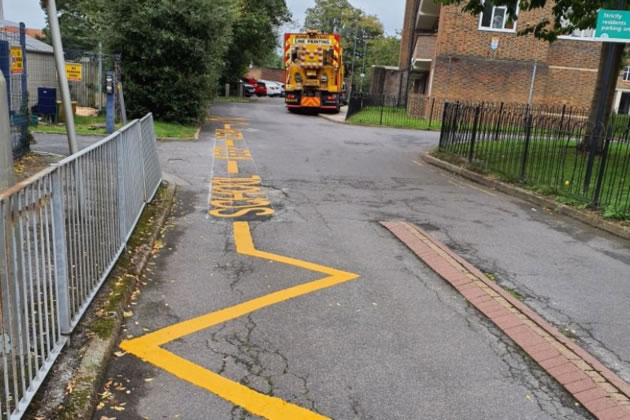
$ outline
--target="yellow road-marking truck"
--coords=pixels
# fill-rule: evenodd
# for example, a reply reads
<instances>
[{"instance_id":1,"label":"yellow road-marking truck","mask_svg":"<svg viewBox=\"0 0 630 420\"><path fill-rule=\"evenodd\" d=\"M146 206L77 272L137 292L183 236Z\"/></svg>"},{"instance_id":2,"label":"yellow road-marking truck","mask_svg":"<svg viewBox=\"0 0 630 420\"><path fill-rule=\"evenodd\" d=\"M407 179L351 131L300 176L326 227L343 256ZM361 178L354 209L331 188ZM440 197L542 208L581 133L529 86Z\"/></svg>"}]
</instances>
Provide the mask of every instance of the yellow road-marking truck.
<instances>
[{"instance_id":1,"label":"yellow road-marking truck","mask_svg":"<svg viewBox=\"0 0 630 420\"><path fill-rule=\"evenodd\" d=\"M309 31L305 33L285 33L284 40L285 79L285 102L289 111L305 110L307 109L316 111L325 110L336 112L340 109L344 87L344 79L343 54L340 35L336 34L326 34L315 31Z\"/></svg>"}]
</instances>

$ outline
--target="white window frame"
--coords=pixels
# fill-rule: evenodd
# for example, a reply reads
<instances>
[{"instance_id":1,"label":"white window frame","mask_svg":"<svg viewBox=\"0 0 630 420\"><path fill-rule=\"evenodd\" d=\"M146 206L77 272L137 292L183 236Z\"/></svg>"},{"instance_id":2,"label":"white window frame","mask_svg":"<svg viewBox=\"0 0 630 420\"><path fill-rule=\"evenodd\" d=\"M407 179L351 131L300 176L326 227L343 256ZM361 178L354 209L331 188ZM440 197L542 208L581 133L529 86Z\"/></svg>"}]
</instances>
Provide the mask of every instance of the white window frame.
<instances>
[{"instance_id":1,"label":"white window frame","mask_svg":"<svg viewBox=\"0 0 630 420\"><path fill-rule=\"evenodd\" d=\"M630 66L625 66L623 70L622 79L625 82L630 82Z\"/></svg>"},{"instance_id":2,"label":"white window frame","mask_svg":"<svg viewBox=\"0 0 630 420\"><path fill-rule=\"evenodd\" d=\"M483 16L483 12L482 12L479 19L478 30L483 31L497 32L510 33L516 33L517 22L515 19L513 29L502 29L487 27L482 26ZM495 10L498 9L504 9L505 11L504 20L502 25L504 28L508 18L507 10L507 6L493 6L492 11L492 15L490 20L491 24L494 18ZM516 10L517 16L519 11L519 1L517 0L516 3Z\"/></svg>"}]
</instances>

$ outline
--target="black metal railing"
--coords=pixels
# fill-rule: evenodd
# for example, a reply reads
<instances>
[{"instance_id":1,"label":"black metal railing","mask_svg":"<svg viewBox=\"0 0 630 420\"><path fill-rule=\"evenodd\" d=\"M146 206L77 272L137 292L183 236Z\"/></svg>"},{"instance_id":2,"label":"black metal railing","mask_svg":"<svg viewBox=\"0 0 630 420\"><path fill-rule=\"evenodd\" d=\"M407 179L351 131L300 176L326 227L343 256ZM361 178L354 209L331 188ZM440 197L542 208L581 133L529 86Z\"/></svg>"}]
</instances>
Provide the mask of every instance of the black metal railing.
<instances>
[{"instance_id":1,"label":"black metal railing","mask_svg":"<svg viewBox=\"0 0 630 420\"><path fill-rule=\"evenodd\" d=\"M613 115L606 126L597 127L589 123L589 108L572 108L565 105L555 106L531 106L519 104L477 104L445 103L443 111L439 149L467 160L473 166L501 174L505 179L525 184L543 193L555 194L573 204L583 204L605 209L610 217L627 218L630 214L630 120L629 116Z\"/></svg>"},{"instance_id":2,"label":"black metal railing","mask_svg":"<svg viewBox=\"0 0 630 420\"><path fill-rule=\"evenodd\" d=\"M363 124L418 129L439 129L444 101L436 98L427 97L423 95L409 95L408 97L380 95L357 95L350 97L346 121Z\"/></svg>"}]
</instances>

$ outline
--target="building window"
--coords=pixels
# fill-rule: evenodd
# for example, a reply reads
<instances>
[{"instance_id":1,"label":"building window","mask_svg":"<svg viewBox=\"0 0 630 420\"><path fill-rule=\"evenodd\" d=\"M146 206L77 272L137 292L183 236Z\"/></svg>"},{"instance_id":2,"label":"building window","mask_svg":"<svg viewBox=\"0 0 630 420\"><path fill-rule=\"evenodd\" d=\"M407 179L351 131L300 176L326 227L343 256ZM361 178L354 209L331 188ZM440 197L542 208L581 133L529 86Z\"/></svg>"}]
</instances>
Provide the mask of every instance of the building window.
<instances>
[{"instance_id":1,"label":"building window","mask_svg":"<svg viewBox=\"0 0 630 420\"><path fill-rule=\"evenodd\" d=\"M505 6L494 6L488 2L484 2L484 9L481 15L479 29L486 30L514 32L516 28L516 23L508 15L508 8ZM514 0L513 6L517 11L518 4L518 0Z\"/></svg>"},{"instance_id":2,"label":"building window","mask_svg":"<svg viewBox=\"0 0 630 420\"><path fill-rule=\"evenodd\" d=\"M630 66L626 67L625 67L623 71L623 81L628 82L630 82Z\"/></svg>"}]
</instances>

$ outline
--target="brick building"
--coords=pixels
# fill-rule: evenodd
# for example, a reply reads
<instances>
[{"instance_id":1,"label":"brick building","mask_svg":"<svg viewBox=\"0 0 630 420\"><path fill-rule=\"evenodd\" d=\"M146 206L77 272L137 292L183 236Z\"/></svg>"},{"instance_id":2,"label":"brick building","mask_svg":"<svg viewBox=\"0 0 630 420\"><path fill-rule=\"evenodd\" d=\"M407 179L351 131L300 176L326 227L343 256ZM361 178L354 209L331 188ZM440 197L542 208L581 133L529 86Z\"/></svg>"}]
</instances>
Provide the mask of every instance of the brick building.
<instances>
[{"instance_id":1,"label":"brick building","mask_svg":"<svg viewBox=\"0 0 630 420\"><path fill-rule=\"evenodd\" d=\"M507 15L506 8L488 5L479 17L461 11L462 6L441 6L433 0L407 0L399 67L401 71L409 74L408 90L411 95L443 99L500 102L551 104L564 103L577 106L589 106L595 86L600 55L601 43L589 40L593 35L592 31L578 31L553 43L535 39L533 35L517 36L518 30L538 22L544 17L550 17L553 3L541 10L520 13L517 22L511 22ZM618 100L630 109L630 68L627 74L628 81L621 87L628 90L624 94L618 93Z\"/></svg>"},{"instance_id":2,"label":"brick building","mask_svg":"<svg viewBox=\"0 0 630 420\"><path fill-rule=\"evenodd\" d=\"M258 67L254 67L249 69L247 73L242 77L247 78L252 78L258 80L265 80L277 82L284 83L284 70L282 69L262 68Z\"/></svg>"}]
</instances>

